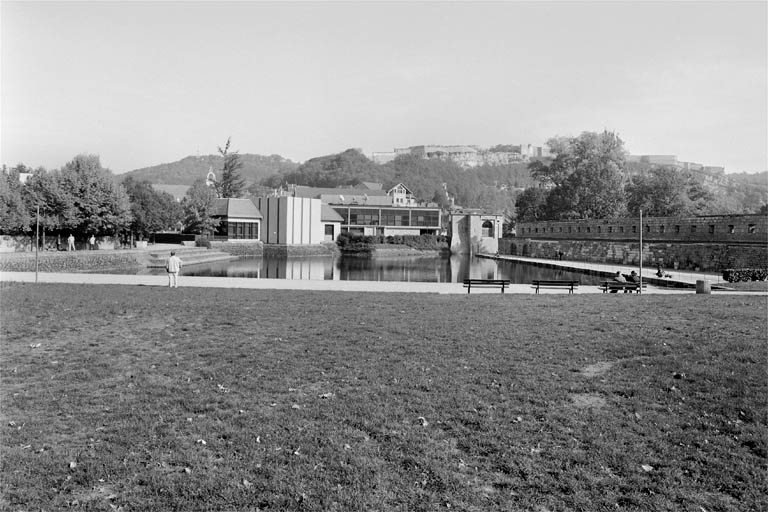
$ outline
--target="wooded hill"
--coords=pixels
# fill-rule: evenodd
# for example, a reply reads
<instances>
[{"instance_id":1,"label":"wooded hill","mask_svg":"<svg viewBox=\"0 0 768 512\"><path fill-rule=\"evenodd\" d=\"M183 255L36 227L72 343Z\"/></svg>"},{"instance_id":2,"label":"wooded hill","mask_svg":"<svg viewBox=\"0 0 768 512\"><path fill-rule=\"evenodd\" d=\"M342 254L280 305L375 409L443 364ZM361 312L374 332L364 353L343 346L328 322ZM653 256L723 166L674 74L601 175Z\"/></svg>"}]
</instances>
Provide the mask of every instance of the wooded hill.
<instances>
[{"instance_id":1,"label":"wooded hill","mask_svg":"<svg viewBox=\"0 0 768 512\"><path fill-rule=\"evenodd\" d=\"M323 187L355 186L363 182L379 182L387 189L401 182L408 186L418 199L445 207L451 204L471 208L479 208L513 215L517 196L526 188L536 186L526 162L497 166L483 166L465 169L450 161L424 159L414 156L402 156L386 164L377 164L354 148L340 153L312 158L301 165L278 155L266 156L243 153L240 158L244 165L240 171L249 194L260 195L289 184ZM745 173L698 177L705 188L712 192L713 199L704 213L751 213L759 211L762 205L768 203L768 172L753 174ZM219 178L224 160L219 154L195 157L191 156L175 162L135 170L118 176L122 180L129 176L155 184L190 185L197 179L205 177L211 167ZM631 164L626 170L627 176L647 171L648 165Z\"/></svg>"},{"instance_id":2,"label":"wooded hill","mask_svg":"<svg viewBox=\"0 0 768 512\"><path fill-rule=\"evenodd\" d=\"M179 185L191 185L196 179L205 178L211 168L219 179L224 160L221 155L205 155L203 156L189 156L178 161L139 169L118 175L118 179L122 181L130 176L140 181L146 180L154 184ZM239 154L243 166L239 171L248 185L257 183L274 174L290 172L296 169L299 164L278 155L265 156L253 154Z\"/></svg>"}]
</instances>

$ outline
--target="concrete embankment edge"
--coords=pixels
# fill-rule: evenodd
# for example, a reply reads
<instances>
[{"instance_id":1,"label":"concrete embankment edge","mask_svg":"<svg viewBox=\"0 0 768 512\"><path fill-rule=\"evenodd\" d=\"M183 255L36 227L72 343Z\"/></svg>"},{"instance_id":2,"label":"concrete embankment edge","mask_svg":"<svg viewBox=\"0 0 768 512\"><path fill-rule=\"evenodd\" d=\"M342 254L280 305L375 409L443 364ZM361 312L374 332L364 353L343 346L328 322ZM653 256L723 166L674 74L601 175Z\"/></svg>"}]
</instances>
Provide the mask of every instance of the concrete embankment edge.
<instances>
[{"instance_id":1,"label":"concrete embankment edge","mask_svg":"<svg viewBox=\"0 0 768 512\"><path fill-rule=\"evenodd\" d=\"M466 290L461 283L431 283L409 282L364 281L298 280L180 276L180 287L191 288L204 287L215 288L284 290L410 293L460 294L467 295ZM0 272L0 281L7 282L38 283L94 284L101 285L135 285L161 288L167 286L167 279L165 275L130 275L108 274L58 273L39 272L36 279L35 272ZM496 294L503 298L505 295L518 294L530 295L534 293L531 285L521 284L512 284L503 295L496 289L477 289L469 297L480 294ZM684 289L650 287L644 294L695 294L695 290ZM595 285L584 285L576 291L575 295L602 293ZM768 295L761 292L717 291L711 295L737 294L760 295ZM560 290L544 290L542 294L558 294L567 301L569 294Z\"/></svg>"}]
</instances>

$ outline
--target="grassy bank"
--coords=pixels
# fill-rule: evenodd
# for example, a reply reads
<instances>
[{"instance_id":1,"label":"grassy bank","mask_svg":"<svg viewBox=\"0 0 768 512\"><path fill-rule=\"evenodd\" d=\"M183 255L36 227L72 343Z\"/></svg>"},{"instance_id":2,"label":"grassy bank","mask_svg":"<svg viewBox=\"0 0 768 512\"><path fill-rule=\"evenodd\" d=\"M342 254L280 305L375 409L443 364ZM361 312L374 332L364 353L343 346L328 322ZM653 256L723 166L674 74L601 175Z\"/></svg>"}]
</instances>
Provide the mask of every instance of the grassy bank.
<instances>
[{"instance_id":1,"label":"grassy bank","mask_svg":"<svg viewBox=\"0 0 768 512\"><path fill-rule=\"evenodd\" d=\"M373 294L71 285L1 285L2 353L0 391L2 476L0 510L406 510L636 510L733 511L766 509L766 297L709 295L567 296Z\"/></svg>"}]
</instances>

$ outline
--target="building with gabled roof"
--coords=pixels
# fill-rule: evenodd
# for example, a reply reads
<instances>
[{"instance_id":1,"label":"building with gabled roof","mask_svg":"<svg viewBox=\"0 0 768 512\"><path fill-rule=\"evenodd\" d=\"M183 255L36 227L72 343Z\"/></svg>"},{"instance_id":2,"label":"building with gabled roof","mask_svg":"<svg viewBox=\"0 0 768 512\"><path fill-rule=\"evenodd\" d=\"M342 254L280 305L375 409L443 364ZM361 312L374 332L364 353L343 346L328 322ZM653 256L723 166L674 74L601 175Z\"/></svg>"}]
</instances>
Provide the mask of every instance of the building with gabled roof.
<instances>
[{"instance_id":1,"label":"building with gabled roof","mask_svg":"<svg viewBox=\"0 0 768 512\"><path fill-rule=\"evenodd\" d=\"M214 240L252 240L256 241L260 239L263 216L257 207L250 199L232 198L216 198L211 217L220 221L214 234Z\"/></svg>"}]
</instances>

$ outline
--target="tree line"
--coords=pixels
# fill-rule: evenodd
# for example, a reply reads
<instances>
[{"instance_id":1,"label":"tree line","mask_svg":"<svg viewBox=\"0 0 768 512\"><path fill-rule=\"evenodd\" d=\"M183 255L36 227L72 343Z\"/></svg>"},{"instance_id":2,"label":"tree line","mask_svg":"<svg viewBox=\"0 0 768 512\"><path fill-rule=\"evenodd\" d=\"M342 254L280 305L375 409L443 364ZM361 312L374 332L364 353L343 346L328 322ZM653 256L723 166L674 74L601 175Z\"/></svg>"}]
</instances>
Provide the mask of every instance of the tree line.
<instances>
[{"instance_id":1,"label":"tree line","mask_svg":"<svg viewBox=\"0 0 768 512\"><path fill-rule=\"evenodd\" d=\"M8 169L4 164L0 178L0 233L14 235L31 234L38 224L44 232L60 235L72 234L78 237L132 235L141 240L158 231L178 230L188 233L206 233L215 229L218 221L212 217L215 199L219 197L240 197L246 182L237 174L241 166L238 153L231 151L229 138L224 147L218 147L224 162L220 171L221 179L209 187L203 178L195 182L180 203L169 193L156 190L149 181L129 177L120 183L109 169L103 168L97 155L79 154L59 169L49 171L43 168L31 169L22 164ZM30 175L23 184L20 178L22 174Z\"/></svg>"},{"instance_id":2,"label":"tree line","mask_svg":"<svg viewBox=\"0 0 768 512\"><path fill-rule=\"evenodd\" d=\"M338 154L310 159L293 171L276 174L259 183L265 189L283 187L291 184L321 187L355 186L367 181L382 183L387 189L402 181L421 201L434 203L445 208L454 205L505 214L509 221L562 220L569 219L614 218L638 214L641 209L648 216L669 216L756 212L764 210L768 196L765 187L730 187L725 194L715 194L704 182L700 175L679 168L630 163L624 142L616 133L605 131L601 133L585 132L575 137L555 137L546 141L552 157L535 159L531 162L497 166L481 166L466 170L450 160L426 159L416 155L401 155L387 164L378 164L368 159L358 150L351 149Z\"/></svg>"}]
</instances>

